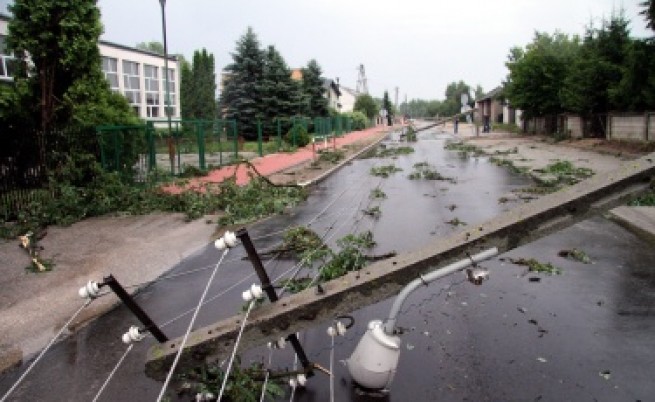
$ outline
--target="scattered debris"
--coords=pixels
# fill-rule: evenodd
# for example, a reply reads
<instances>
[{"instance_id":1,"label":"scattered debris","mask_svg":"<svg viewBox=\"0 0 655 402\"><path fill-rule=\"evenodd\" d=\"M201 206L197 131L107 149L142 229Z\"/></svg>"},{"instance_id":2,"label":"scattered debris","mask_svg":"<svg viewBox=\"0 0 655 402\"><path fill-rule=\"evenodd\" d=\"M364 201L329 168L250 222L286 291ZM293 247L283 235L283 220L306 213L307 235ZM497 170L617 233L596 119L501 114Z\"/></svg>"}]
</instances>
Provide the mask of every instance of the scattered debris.
<instances>
[{"instance_id":1,"label":"scattered debris","mask_svg":"<svg viewBox=\"0 0 655 402\"><path fill-rule=\"evenodd\" d=\"M556 274L558 275L562 273L562 269L554 266L550 263L542 263L533 258L528 259L522 258L514 259L509 257L509 261L514 264L519 265L527 266L529 271L534 272L550 274Z\"/></svg>"},{"instance_id":2,"label":"scattered debris","mask_svg":"<svg viewBox=\"0 0 655 402\"><path fill-rule=\"evenodd\" d=\"M523 307L517 307L517 310L522 313L526 313L527 311L527 309Z\"/></svg>"},{"instance_id":3,"label":"scattered debris","mask_svg":"<svg viewBox=\"0 0 655 402\"><path fill-rule=\"evenodd\" d=\"M376 219L377 219L381 216L382 212L379 206L374 206L362 211L364 214L372 217Z\"/></svg>"},{"instance_id":4,"label":"scattered debris","mask_svg":"<svg viewBox=\"0 0 655 402\"><path fill-rule=\"evenodd\" d=\"M560 250L558 254L561 257L581 262L585 264L590 264L591 260L587 254L583 251L575 248L568 250Z\"/></svg>"},{"instance_id":5,"label":"scattered debris","mask_svg":"<svg viewBox=\"0 0 655 402\"><path fill-rule=\"evenodd\" d=\"M448 181L456 185L456 179L449 177L444 176L434 169L428 164L426 162L422 162L414 165L414 171L407 176L411 180L418 180L420 179L429 180Z\"/></svg>"},{"instance_id":6,"label":"scattered debris","mask_svg":"<svg viewBox=\"0 0 655 402\"><path fill-rule=\"evenodd\" d=\"M20 243L20 247L26 250L30 258L30 265L26 266L25 269L32 272L39 273L51 271L55 264L50 259L44 259L39 256L39 251L43 249L42 247L38 245L38 241L45 236L45 231L35 236L33 232L29 231L25 235L19 236Z\"/></svg>"},{"instance_id":7,"label":"scattered debris","mask_svg":"<svg viewBox=\"0 0 655 402\"><path fill-rule=\"evenodd\" d=\"M378 187L374 188L376 189L371 190L369 197L369 198L374 199L383 199L387 197L386 193L383 191Z\"/></svg>"},{"instance_id":8,"label":"scattered debris","mask_svg":"<svg viewBox=\"0 0 655 402\"><path fill-rule=\"evenodd\" d=\"M542 357L537 357L537 361L541 362L542 363L546 363L547 361L547 359Z\"/></svg>"},{"instance_id":9,"label":"scattered debris","mask_svg":"<svg viewBox=\"0 0 655 402\"><path fill-rule=\"evenodd\" d=\"M402 169L398 168L394 165L382 165L384 166L376 167L372 167L370 170L370 174L374 176L380 177L387 178L392 174L399 171L402 171Z\"/></svg>"},{"instance_id":10,"label":"scattered debris","mask_svg":"<svg viewBox=\"0 0 655 402\"><path fill-rule=\"evenodd\" d=\"M444 222L453 226L457 226L462 225L462 226L467 225L467 223L463 221L462 222L459 218L455 217L449 221Z\"/></svg>"},{"instance_id":11,"label":"scattered debris","mask_svg":"<svg viewBox=\"0 0 655 402\"><path fill-rule=\"evenodd\" d=\"M611 372L609 370L605 370L600 372L599 371L599 376L605 379L606 380L610 380L611 376Z\"/></svg>"},{"instance_id":12,"label":"scattered debris","mask_svg":"<svg viewBox=\"0 0 655 402\"><path fill-rule=\"evenodd\" d=\"M485 152L479 148L473 145L461 142L450 142L444 146L444 149L449 150L457 151L466 156L470 153L474 154L474 156L477 156L485 154Z\"/></svg>"},{"instance_id":13,"label":"scattered debris","mask_svg":"<svg viewBox=\"0 0 655 402\"><path fill-rule=\"evenodd\" d=\"M457 205L455 204L451 204L445 207L451 211L454 211L457 207Z\"/></svg>"}]
</instances>

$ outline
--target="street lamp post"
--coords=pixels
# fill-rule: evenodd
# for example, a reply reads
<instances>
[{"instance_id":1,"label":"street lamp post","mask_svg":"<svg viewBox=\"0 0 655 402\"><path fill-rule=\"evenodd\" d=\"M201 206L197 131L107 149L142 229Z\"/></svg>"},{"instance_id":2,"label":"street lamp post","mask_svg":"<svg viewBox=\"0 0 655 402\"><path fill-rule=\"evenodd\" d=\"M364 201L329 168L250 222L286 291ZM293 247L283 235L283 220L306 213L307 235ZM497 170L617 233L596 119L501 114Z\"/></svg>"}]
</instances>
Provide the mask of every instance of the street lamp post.
<instances>
[{"instance_id":1,"label":"street lamp post","mask_svg":"<svg viewBox=\"0 0 655 402\"><path fill-rule=\"evenodd\" d=\"M165 8L166 0L159 0L162 12L162 26L163 34L164 56L165 92L165 113L167 117L168 127L168 146L171 169L171 173L174 174L175 160L175 147L172 136L171 110L170 105L169 73L166 28Z\"/></svg>"}]
</instances>

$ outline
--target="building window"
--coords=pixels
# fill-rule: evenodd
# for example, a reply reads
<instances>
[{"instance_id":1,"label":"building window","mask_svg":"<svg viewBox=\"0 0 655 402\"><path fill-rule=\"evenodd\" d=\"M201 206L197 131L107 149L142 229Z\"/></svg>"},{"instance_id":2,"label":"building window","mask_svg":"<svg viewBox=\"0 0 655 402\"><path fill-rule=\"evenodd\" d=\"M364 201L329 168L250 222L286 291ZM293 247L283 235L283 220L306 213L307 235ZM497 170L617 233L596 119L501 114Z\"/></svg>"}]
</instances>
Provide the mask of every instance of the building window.
<instances>
[{"instance_id":1,"label":"building window","mask_svg":"<svg viewBox=\"0 0 655 402\"><path fill-rule=\"evenodd\" d=\"M123 60L124 93L130 104L138 115L140 116L141 97L139 68L139 64L131 61Z\"/></svg>"},{"instance_id":2,"label":"building window","mask_svg":"<svg viewBox=\"0 0 655 402\"><path fill-rule=\"evenodd\" d=\"M102 70L109 84L110 88L114 91L119 92L119 80L117 66L117 58L106 57L102 56Z\"/></svg>"},{"instance_id":3,"label":"building window","mask_svg":"<svg viewBox=\"0 0 655 402\"><path fill-rule=\"evenodd\" d=\"M168 75L168 89L169 93L168 93L170 105L170 116L175 116L176 96L175 73L175 69L170 69L170 67L167 71ZM166 84L165 79L166 81L166 76L162 76L162 86L164 89L164 105L166 105Z\"/></svg>"},{"instance_id":4,"label":"building window","mask_svg":"<svg viewBox=\"0 0 655 402\"><path fill-rule=\"evenodd\" d=\"M17 65L17 60L11 55L7 53L5 42L6 44L6 36L0 34L0 80L11 80L15 74Z\"/></svg>"},{"instance_id":5,"label":"building window","mask_svg":"<svg viewBox=\"0 0 655 402\"><path fill-rule=\"evenodd\" d=\"M144 65L145 90L146 102L146 116L152 118L159 117L160 104L159 93L158 67L149 65Z\"/></svg>"}]
</instances>

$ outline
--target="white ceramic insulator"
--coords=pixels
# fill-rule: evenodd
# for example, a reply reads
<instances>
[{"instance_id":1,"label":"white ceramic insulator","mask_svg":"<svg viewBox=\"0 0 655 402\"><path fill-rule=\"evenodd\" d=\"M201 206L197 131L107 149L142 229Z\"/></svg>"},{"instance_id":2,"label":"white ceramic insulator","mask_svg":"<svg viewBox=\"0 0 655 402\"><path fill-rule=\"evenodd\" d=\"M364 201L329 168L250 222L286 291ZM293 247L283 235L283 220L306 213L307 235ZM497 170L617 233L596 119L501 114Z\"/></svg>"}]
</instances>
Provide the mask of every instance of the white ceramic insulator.
<instances>
[{"instance_id":1,"label":"white ceramic insulator","mask_svg":"<svg viewBox=\"0 0 655 402\"><path fill-rule=\"evenodd\" d=\"M263 292L262 288L258 285L256 284L252 284L250 290L250 292L255 299L261 299L263 296Z\"/></svg>"},{"instance_id":2,"label":"white ceramic insulator","mask_svg":"<svg viewBox=\"0 0 655 402\"><path fill-rule=\"evenodd\" d=\"M257 284L253 284L249 289L243 292L242 293L242 297L244 301L249 302L253 300L254 299L261 299L263 296L263 292L262 288L258 285Z\"/></svg>"},{"instance_id":3,"label":"white ceramic insulator","mask_svg":"<svg viewBox=\"0 0 655 402\"><path fill-rule=\"evenodd\" d=\"M298 386L298 383L296 379L295 378L291 378L289 381L289 386L290 384L291 388L295 388L294 389Z\"/></svg>"},{"instance_id":4,"label":"white ceramic insulator","mask_svg":"<svg viewBox=\"0 0 655 402\"><path fill-rule=\"evenodd\" d=\"M334 326L329 326L327 330L327 334L331 337L335 337L337 335L337 331Z\"/></svg>"},{"instance_id":5,"label":"white ceramic insulator","mask_svg":"<svg viewBox=\"0 0 655 402\"><path fill-rule=\"evenodd\" d=\"M100 287L99 286L97 282L93 281L89 281L87 284L79 289L78 294L81 298L87 298L91 299L96 298L99 294Z\"/></svg>"},{"instance_id":6,"label":"white ceramic insulator","mask_svg":"<svg viewBox=\"0 0 655 402\"><path fill-rule=\"evenodd\" d=\"M286 339L283 337L282 337L276 342L278 350L279 349L284 349L286 346Z\"/></svg>"},{"instance_id":7,"label":"white ceramic insulator","mask_svg":"<svg viewBox=\"0 0 655 402\"><path fill-rule=\"evenodd\" d=\"M209 392L205 392L203 393L197 393L195 398L196 402L212 401L215 400L216 396L213 393Z\"/></svg>"},{"instance_id":8,"label":"white ceramic insulator","mask_svg":"<svg viewBox=\"0 0 655 402\"><path fill-rule=\"evenodd\" d=\"M347 331L346 327L341 321L337 321L336 326L336 332L339 336L343 336L345 335Z\"/></svg>"},{"instance_id":9,"label":"white ceramic insulator","mask_svg":"<svg viewBox=\"0 0 655 402\"><path fill-rule=\"evenodd\" d=\"M217 239L214 244L217 249L222 251L223 249L224 251L227 247L225 243L225 241L223 237L220 237L222 238Z\"/></svg>"},{"instance_id":10,"label":"white ceramic insulator","mask_svg":"<svg viewBox=\"0 0 655 402\"><path fill-rule=\"evenodd\" d=\"M237 238L234 232L228 231L226 231L223 237L225 242L226 246L230 248L234 248L237 244Z\"/></svg>"},{"instance_id":11,"label":"white ceramic insulator","mask_svg":"<svg viewBox=\"0 0 655 402\"><path fill-rule=\"evenodd\" d=\"M246 302L250 302L252 299L252 295L250 290L245 290L247 291L242 292L242 299Z\"/></svg>"},{"instance_id":12,"label":"white ceramic insulator","mask_svg":"<svg viewBox=\"0 0 655 402\"><path fill-rule=\"evenodd\" d=\"M299 386L303 386L304 387L307 382L307 378L304 374L300 374L298 375L297 376L297 381Z\"/></svg>"},{"instance_id":13,"label":"white ceramic insulator","mask_svg":"<svg viewBox=\"0 0 655 402\"><path fill-rule=\"evenodd\" d=\"M142 340L145 336L139 329L139 328L135 326L131 326L127 332L123 334L122 339L123 343L128 344L128 345L134 342L137 342Z\"/></svg>"}]
</instances>

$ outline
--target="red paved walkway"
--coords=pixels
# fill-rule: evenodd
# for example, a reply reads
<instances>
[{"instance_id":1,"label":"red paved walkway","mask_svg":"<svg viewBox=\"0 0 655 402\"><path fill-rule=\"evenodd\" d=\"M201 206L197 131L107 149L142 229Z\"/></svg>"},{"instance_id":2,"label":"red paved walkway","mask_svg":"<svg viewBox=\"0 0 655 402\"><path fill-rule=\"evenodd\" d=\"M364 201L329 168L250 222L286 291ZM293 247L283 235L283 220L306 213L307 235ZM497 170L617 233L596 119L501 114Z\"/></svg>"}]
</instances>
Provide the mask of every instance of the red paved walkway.
<instances>
[{"instance_id":1,"label":"red paved walkway","mask_svg":"<svg viewBox=\"0 0 655 402\"><path fill-rule=\"evenodd\" d=\"M277 153L255 158L250 161L262 175L268 176L313 159L314 155L312 144L311 144L292 153ZM232 165L223 167L210 171L208 175L203 177L191 180L186 188L202 188L203 184L208 183L218 183L234 176L236 168L236 181L238 185L246 185L250 179L248 172L250 168L242 163L236 166ZM386 129L386 126L377 126L365 130L353 132L346 134L341 137L336 138L336 148L340 148L366 138ZM175 193L181 192L183 189L177 186L165 187L165 191ZM325 143L319 140L316 144L316 150L325 148ZM333 138L328 139L328 148L333 148Z\"/></svg>"}]
</instances>

